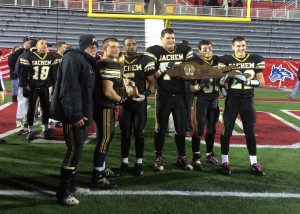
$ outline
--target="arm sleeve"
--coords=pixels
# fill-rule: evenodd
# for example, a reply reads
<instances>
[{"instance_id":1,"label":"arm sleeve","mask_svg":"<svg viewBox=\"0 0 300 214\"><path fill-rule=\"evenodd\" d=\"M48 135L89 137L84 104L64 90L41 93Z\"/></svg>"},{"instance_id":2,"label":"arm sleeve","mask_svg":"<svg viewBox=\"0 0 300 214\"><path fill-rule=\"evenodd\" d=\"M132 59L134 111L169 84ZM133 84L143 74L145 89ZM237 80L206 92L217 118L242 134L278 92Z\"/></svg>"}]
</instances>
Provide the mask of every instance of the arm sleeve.
<instances>
[{"instance_id":1,"label":"arm sleeve","mask_svg":"<svg viewBox=\"0 0 300 214\"><path fill-rule=\"evenodd\" d=\"M76 65L74 61L77 59L72 60L71 58L67 58L61 65L62 73L62 79L60 95L62 107L65 113L67 118L73 123L74 123L82 119L84 116L82 112L82 98L81 87L79 79L79 72L81 68Z\"/></svg>"}]
</instances>

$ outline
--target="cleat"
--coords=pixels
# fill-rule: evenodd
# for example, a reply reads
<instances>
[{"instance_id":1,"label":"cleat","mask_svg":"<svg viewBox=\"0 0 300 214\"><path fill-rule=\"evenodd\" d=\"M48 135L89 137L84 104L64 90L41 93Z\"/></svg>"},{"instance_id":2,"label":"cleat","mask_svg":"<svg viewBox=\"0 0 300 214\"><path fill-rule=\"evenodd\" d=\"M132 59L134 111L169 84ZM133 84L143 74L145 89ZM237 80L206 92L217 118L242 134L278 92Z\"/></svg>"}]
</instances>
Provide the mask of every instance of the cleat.
<instances>
[{"instance_id":1,"label":"cleat","mask_svg":"<svg viewBox=\"0 0 300 214\"><path fill-rule=\"evenodd\" d=\"M230 164L228 162L224 162L221 166L221 170L222 174L227 175L231 175Z\"/></svg>"},{"instance_id":2,"label":"cleat","mask_svg":"<svg viewBox=\"0 0 300 214\"><path fill-rule=\"evenodd\" d=\"M63 204L70 206L78 205L79 203L79 202L74 196L70 195L69 196L63 199L57 199L57 201Z\"/></svg>"},{"instance_id":3,"label":"cleat","mask_svg":"<svg viewBox=\"0 0 300 214\"><path fill-rule=\"evenodd\" d=\"M119 174L121 175L125 175L127 173L129 166L128 168L128 163L124 163L122 162L120 167L119 170Z\"/></svg>"},{"instance_id":4,"label":"cleat","mask_svg":"<svg viewBox=\"0 0 300 214\"><path fill-rule=\"evenodd\" d=\"M58 127L63 127L63 126L62 122L56 122L55 125L56 129Z\"/></svg>"},{"instance_id":5,"label":"cleat","mask_svg":"<svg viewBox=\"0 0 300 214\"><path fill-rule=\"evenodd\" d=\"M135 166L134 170L134 174L138 176L142 176L144 173L143 165L139 163L136 163Z\"/></svg>"},{"instance_id":6,"label":"cleat","mask_svg":"<svg viewBox=\"0 0 300 214\"><path fill-rule=\"evenodd\" d=\"M44 139L52 139L52 136L49 129L48 129L44 131L43 134Z\"/></svg>"},{"instance_id":7,"label":"cleat","mask_svg":"<svg viewBox=\"0 0 300 214\"><path fill-rule=\"evenodd\" d=\"M117 184L113 182L108 180L104 177L103 177L99 179L93 183L93 185L95 188L104 189L112 189L117 187Z\"/></svg>"},{"instance_id":8,"label":"cleat","mask_svg":"<svg viewBox=\"0 0 300 214\"><path fill-rule=\"evenodd\" d=\"M209 163L210 163L217 166L218 164L219 166L219 162L216 158L212 152L210 155L206 156L206 162Z\"/></svg>"},{"instance_id":9,"label":"cleat","mask_svg":"<svg viewBox=\"0 0 300 214\"><path fill-rule=\"evenodd\" d=\"M201 159L193 159L193 169L196 170L202 171L202 166L200 160Z\"/></svg>"},{"instance_id":10,"label":"cleat","mask_svg":"<svg viewBox=\"0 0 300 214\"><path fill-rule=\"evenodd\" d=\"M34 131L30 131L28 134L26 139L29 140L33 140L35 136L35 135Z\"/></svg>"},{"instance_id":11,"label":"cleat","mask_svg":"<svg viewBox=\"0 0 300 214\"><path fill-rule=\"evenodd\" d=\"M16 134L19 135L23 135L28 133L28 130L22 129Z\"/></svg>"},{"instance_id":12,"label":"cleat","mask_svg":"<svg viewBox=\"0 0 300 214\"><path fill-rule=\"evenodd\" d=\"M155 170L159 171L163 171L164 170L163 161L163 157L162 156L158 156L156 157L155 158Z\"/></svg>"},{"instance_id":13,"label":"cleat","mask_svg":"<svg viewBox=\"0 0 300 214\"><path fill-rule=\"evenodd\" d=\"M110 181L105 178L106 172L107 171L99 171L95 170L93 171L92 184L94 188L105 189L110 189L118 187L116 186L118 185L111 181Z\"/></svg>"},{"instance_id":14,"label":"cleat","mask_svg":"<svg viewBox=\"0 0 300 214\"><path fill-rule=\"evenodd\" d=\"M186 156L185 155L183 156L178 157L177 162L178 165L182 168L186 170L193 170L193 168L189 163Z\"/></svg>"},{"instance_id":15,"label":"cleat","mask_svg":"<svg viewBox=\"0 0 300 214\"><path fill-rule=\"evenodd\" d=\"M72 194L77 195L86 195L90 193L90 189L88 188L82 188L77 186L75 187L74 188L74 189L72 193Z\"/></svg>"},{"instance_id":16,"label":"cleat","mask_svg":"<svg viewBox=\"0 0 300 214\"><path fill-rule=\"evenodd\" d=\"M107 167L104 171L105 175L105 177L117 177L121 175L117 172L115 172L108 168Z\"/></svg>"},{"instance_id":17,"label":"cleat","mask_svg":"<svg viewBox=\"0 0 300 214\"><path fill-rule=\"evenodd\" d=\"M251 165L250 166L249 170L254 174L256 175L263 176L265 175L265 172L263 172L259 164L257 163L255 163Z\"/></svg>"}]
</instances>

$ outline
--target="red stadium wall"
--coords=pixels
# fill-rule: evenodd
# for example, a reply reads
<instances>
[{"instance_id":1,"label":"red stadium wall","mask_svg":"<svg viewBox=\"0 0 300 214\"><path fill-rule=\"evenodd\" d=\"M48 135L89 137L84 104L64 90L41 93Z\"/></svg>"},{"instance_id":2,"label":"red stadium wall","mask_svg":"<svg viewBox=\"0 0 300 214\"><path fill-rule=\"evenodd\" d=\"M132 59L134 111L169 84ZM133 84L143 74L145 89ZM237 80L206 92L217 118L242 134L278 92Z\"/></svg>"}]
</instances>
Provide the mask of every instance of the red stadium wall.
<instances>
[{"instance_id":1,"label":"red stadium wall","mask_svg":"<svg viewBox=\"0 0 300 214\"><path fill-rule=\"evenodd\" d=\"M266 62L266 66L263 72L266 84L266 87L281 88L293 88L296 83L297 79L297 74L298 68L300 64L300 60L288 60L270 59L266 59L265 62ZM0 70L2 73L3 78L9 78L9 68L7 64L7 59L12 50L9 49L1 49L2 55L2 59L0 62Z\"/></svg>"}]
</instances>

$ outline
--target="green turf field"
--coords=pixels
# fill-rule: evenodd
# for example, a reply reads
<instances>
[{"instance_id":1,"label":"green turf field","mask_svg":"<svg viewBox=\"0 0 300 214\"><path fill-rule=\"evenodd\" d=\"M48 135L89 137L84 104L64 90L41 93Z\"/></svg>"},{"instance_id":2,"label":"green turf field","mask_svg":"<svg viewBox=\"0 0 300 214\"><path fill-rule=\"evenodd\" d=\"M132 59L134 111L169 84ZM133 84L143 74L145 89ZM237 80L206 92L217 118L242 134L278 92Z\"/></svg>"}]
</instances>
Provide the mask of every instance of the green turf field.
<instances>
[{"instance_id":1,"label":"green turf field","mask_svg":"<svg viewBox=\"0 0 300 214\"><path fill-rule=\"evenodd\" d=\"M29 213L107 213L111 214L116 213L218 213L222 214L241 213L269 213L300 213L300 182L299 177L300 171L299 162L300 164L299 148L293 149L258 148L258 159L266 173L265 177L258 177L248 173L249 159L246 148L231 147L229 156L232 167L232 176L228 177L221 175L218 167L208 165L203 161L204 172L190 171L184 171L176 166L176 149L173 137L167 137L164 149L165 165L165 170L161 172L153 171L154 161L153 143L154 127L154 102L151 98L149 102L148 120L145 132L145 151L144 162L145 174L141 178L129 174L123 177L113 178L119 186L115 191L99 191L93 190L90 195L76 197L81 201L77 207L66 207L56 202L53 193L57 189L60 165L66 151L65 144L39 144L29 143L24 136L19 136L15 134L6 137L7 144L0 145L0 213L6 214ZM89 187L91 177L93 152L95 144L94 140L84 145L84 150L81 161L78 167L78 183L83 186ZM300 110L299 103L269 102L256 102L255 106L258 111L266 111L275 113L296 126L300 127L300 121L282 113L279 109ZM118 128L107 157L107 165L113 168L120 166L120 133ZM287 99L289 92L273 89L258 89L255 97L266 98ZM133 167L135 158L133 141L130 156L130 166ZM190 140L186 142L187 154L190 160L192 156ZM215 154L220 158L220 147L215 146ZM205 145L201 143L201 150L205 151ZM220 107L223 107L223 101L220 101ZM23 193L33 193L27 196ZM17 190L26 192L12 192Z\"/></svg>"}]
</instances>

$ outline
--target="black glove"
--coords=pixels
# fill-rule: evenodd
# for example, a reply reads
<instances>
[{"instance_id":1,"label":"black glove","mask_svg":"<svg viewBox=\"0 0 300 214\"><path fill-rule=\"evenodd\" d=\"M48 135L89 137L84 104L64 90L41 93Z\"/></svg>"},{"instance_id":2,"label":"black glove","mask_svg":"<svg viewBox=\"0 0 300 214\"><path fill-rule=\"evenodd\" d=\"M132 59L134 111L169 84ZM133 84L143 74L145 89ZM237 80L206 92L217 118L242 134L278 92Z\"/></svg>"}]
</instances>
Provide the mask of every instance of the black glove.
<instances>
[{"instance_id":1,"label":"black glove","mask_svg":"<svg viewBox=\"0 0 300 214\"><path fill-rule=\"evenodd\" d=\"M174 62L169 62L166 67L167 70L170 70L175 68L176 66Z\"/></svg>"},{"instance_id":2,"label":"black glove","mask_svg":"<svg viewBox=\"0 0 300 214\"><path fill-rule=\"evenodd\" d=\"M29 91L25 86L23 89L23 96L26 98L30 97L29 96Z\"/></svg>"},{"instance_id":3,"label":"black glove","mask_svg":"<svg viewBox=\"0 0 300 214\"><path fill-rule=\"evenodd\" d=\"M118 105L122 105L127 101L128 97L127 96L123 96L122 98L121 96L121 99L118 104Z\"/></svg>"},{"instance_id":4,"label":"black glove","mask_svg":"<svg viewBox=\"0 0 300 214\"><path fill-rule=\"evenodd\" d=\"M199 82L199 87L200 89L203 88L207 87L210 83L210 80L208 79L202 79L200 83Z\"/></svg>"}]
</instances>

